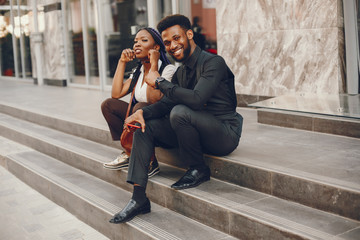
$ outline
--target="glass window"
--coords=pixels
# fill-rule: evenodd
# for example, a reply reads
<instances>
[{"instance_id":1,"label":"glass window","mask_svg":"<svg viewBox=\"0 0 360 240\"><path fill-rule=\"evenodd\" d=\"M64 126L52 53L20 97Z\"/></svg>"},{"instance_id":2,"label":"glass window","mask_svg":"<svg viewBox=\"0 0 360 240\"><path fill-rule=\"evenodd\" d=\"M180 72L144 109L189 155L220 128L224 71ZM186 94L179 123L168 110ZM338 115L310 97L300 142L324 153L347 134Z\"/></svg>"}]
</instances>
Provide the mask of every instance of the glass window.
<instances>
[{"instance_id":1,"label":"glass window","mask_svg":"<svg viewBox=\"0 0 360 240\"><path fill-rule=\"evenodd\" d=\"M18 5L13 7L14 17L14 34L16 38L16 55L17 61L15 61L18 65L18 72L19 70L18 76L22 78L32 77L31 54L30 43L29 12L27 4L27 0L18 0Z\"/></svg>"},{"instance_id":2,"label":"glass window","mask_svg":"<svg viewBox=\"0 0 360 240\"><path fill-rule=\"evenodd\" d=\"M1 75L6 76L16 76L22 78L28 78L32 77L31 55L30 42L29 13L26 0L18 0L15 4L11 5L10 1L3 1L0 5L0 47Z\"/></svg>"},{"instance_id":3,"label":"glass window","mask_svg":"<svg viewBox=\"0 0 360 240\"><path fill-rule=\"evenodd\" d=\"M87 4L86 8L87 24L87 44L88 52L87 57L89 66L90 82L91 85L99 85L100 83L99 79L98 56L97 41L98 43L98 33L97 29L98 23L98 19L96 5L95 0L89 0L87 1L83 1Z\"/></svg>"},{"instance_id":4,"label":"glass window","mask_svg":"<svg viewBox=\"0 0 360 240\"><path fill-rule=\"evenodd\" d=\"M83 45L83 31L81 13L81 0L74 0L69 3L69 13L68 15L69 19L68 23L69 31L70 44L72 59L71 59L73 64L69 64L72 66L71 78L70 83L86 84L85 71L84 46Z\"/></svg>"},{"instance_id":5,"label":"glass window","mask_svg":"<svg viewBox=\"0 0 360 240\"><path fill-rule=\"evenodd\" d=\"M98 22L96 6L94 0L85 1L77 0L72 0L68 5L68 21L70 56L71 56L70 65L72 67L70 75L70 82L77 84L99 85L98 51L97 48L97 28ZM83 30L84 26L86 27L86 31Z\"/></svg>"},{"instance_id":6,"label":"glass window","mask_svg":"<svg viewBox=\"0 0 360 240\"><path fill-rule=\"evenodd\" d=\"M1 65L1 75L6 76L15 76L15 68L13 52L13 38L12 40L13 32L13 27L11 19L10 9L10 5L9 1L6 1L0 5L1 6L0 17L0 49L1 59L0 57Z\"/></svg>"},{"instance_id":7,"label":"glass window","mask_svg":"<svg viewBox=\"0 0 360 240\"><path fill-rule=\"evenodd\" d=\"M197 44L203 49L209 52L217 54L217 47L216 24L216 0L191 0L191 14L192 28L195 34L194 39Z\"/></svg>"},{"instance_id":8,"label":"glass window","mask_svg":"<svg viewBox=\"0 0 360 240\"><path fill-rule=\"evenodd\" d=\"M104 28L106 52L106 58L107 74L106 85L112 85L112 79L115 73L118 61L121 55L122 50L126 48L132 48L134 35L140 26L148 26L147 4L147 0L109 0L103 9L103 14L105 23ZM127 64L125 71L127 77L133 68L136 67L136 62L134 61Z\"/></svg>"}]
</instances>

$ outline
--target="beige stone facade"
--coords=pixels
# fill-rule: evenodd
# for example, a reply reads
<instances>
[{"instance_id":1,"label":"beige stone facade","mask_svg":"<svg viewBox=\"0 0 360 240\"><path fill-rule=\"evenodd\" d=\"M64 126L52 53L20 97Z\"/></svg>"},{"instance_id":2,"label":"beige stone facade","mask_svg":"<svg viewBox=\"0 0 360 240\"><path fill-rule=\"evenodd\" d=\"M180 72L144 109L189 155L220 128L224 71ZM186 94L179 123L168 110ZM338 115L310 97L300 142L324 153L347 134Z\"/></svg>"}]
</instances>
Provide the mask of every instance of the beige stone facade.
<instances>
[{"instance_id":1,"label":"beige stone facade","mask_svg":"<svg viewBox=\"0 0 360 240\"><path fill-rule=\"evenodd\" d=\"M297 92L336 94L344 92L344 37L342 0L286 0L282 1L272 0L219 0L217 4L216 12L217 20L217 27L218 53L223 56L236 76L236 90L238 94L265 96L277 96Z\"/></svg>"}]
</instances>

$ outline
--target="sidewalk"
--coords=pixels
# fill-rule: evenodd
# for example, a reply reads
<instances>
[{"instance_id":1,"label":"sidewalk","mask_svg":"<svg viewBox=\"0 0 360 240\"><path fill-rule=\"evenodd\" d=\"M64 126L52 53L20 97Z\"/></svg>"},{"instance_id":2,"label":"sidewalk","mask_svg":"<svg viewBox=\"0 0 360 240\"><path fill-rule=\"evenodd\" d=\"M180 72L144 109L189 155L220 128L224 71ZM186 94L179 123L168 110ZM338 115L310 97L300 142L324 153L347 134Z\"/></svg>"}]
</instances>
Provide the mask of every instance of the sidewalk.
<instances>
[{"instance_id":1,"label":"sidewalk","mask_svg":"<svg viewBox=\"0 0 360 240\"><path fill-rule=\"evenodd\" d=\"M0 239L7 240L29 239L34 240L78 240L82 239L91 240L104 240L108 238L79 220L63 208L57 205L18 179L1 166L0 168Z\"/></svg>"}]
</instances>

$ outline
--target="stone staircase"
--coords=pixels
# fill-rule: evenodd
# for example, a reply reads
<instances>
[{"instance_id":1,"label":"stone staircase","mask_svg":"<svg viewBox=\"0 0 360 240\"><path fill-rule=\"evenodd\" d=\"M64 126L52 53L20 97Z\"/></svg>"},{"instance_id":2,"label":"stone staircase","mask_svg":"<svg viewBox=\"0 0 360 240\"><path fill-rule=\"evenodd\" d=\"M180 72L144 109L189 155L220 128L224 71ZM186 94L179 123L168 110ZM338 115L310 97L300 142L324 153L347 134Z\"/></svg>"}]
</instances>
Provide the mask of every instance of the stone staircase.
<instances>
[{"instance_id":1,"label":"stone staircase","mask_svg":"<svg viewBox=\"0 0 360 240\"><path fill-rule=\"evenodd\" d=\"M212 173L212 179L196 188L178 191L171 189L170 185L178 179L185 171L175 150L155 149L160 163L160 173L149 180L147 194L152 202L152 210L150 214L140 215L128 223L115 225L108 222L112 215L121 210L131 196L132 187L125 182L127 171L113 171L102 168L102 163L112 160L120 151L111 140L106 127L101 127L59 115L52 116L17 104L0 101L0 144L7 147L7 152L0 157L0 163L16 176L41 193L111 239L307 239L360 239L360 213L359 150L360 143L359 139L315 133L305 133L301 130L287 129L250 122L245 119L256 119L256 109L239 109L245 120L246 127L239 148L233 153L225 157L205 156ZM331 161L329 167L338 168L345 165L350 167L344 169L342 178L324 173L312 170L321 169L329 156L337 154L341 162ZM316 149L306 142L321 142Z\"/></svg>"}]
</instances>

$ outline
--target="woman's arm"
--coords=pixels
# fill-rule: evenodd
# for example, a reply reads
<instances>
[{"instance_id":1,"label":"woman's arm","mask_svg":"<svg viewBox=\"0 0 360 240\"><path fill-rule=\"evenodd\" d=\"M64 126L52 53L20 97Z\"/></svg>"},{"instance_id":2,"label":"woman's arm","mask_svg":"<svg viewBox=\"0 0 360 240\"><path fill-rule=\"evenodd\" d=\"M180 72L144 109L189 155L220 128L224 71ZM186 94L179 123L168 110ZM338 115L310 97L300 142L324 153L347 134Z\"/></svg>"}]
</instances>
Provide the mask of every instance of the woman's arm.
<instances>
[{"instance_id":1,"label":"woman's arm","mask_svg":"<svg viewBox=\"0 0 360 240\"><path fill-rule=\"evenodd\" d=\"M131 80L130 78L128 79L124 82L124 76L126 64L134 59L135 57L134 51L130 49L126 49L124 50L123 50L117 66L112 85L112 92L111 94L112 98L116 98L117 99L122 97L126 95L128 91L130 86Z\"/></svg>"},{"instance_id":2,"label":"woman's arm","mask_svg":"<svg viewBox=\"0 0 360 240\"><path fill-rule=\"evenodd\" d=\"M152 50L149 50L149 57L151 66L149 71L144 77L145 82L151 81L155 81L156 78L160 75L158 71L158 61L160 57L160 53L154 49L150 49ZM152 104L160 100L161 99L163 95L160 90L156 89L148 84L147 83L146 95L148 103Z\"/></svg>"},{"instance_id":3,"label":"woman's arm","mask_svg":"<svg viewBox=\"0 0 360 240\"><path fill-rule=\"evenodd\" d=\"M162 98L163 95L160 90L156 89L153 89L155 88L149 86L148 84L147 87L147 91L146 89L147 99L148 103L152 104L158 101Z\"/></svg>"},{"instance_id":4,"label":"woman's arm","mask_svg":"<svg viewBox=\"0 0 360 240\"><path fill-rule=\"evenodd\" d=\"M173 76L177 69L177 67L171 64L168 64L164 69L161 75L164 78L169 82L173 80ZM159 90L153 88L155 87L148 84L147 89L148 92L150 90L148 89L153 89L156 91L159 91L161 96L160 97L159 99L155 99L155 102L159 100L163 97L163 93ZM148 97L147 99L149 100L149 95L146 96ZM153 78L156 79L155 75Z\"/></svg>"}]
</instances>

